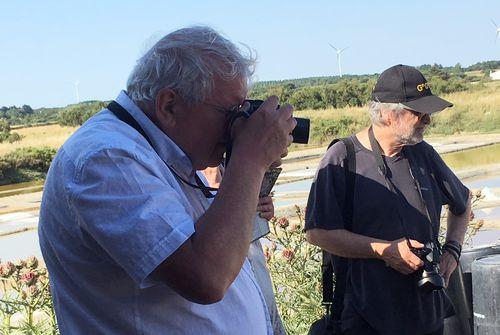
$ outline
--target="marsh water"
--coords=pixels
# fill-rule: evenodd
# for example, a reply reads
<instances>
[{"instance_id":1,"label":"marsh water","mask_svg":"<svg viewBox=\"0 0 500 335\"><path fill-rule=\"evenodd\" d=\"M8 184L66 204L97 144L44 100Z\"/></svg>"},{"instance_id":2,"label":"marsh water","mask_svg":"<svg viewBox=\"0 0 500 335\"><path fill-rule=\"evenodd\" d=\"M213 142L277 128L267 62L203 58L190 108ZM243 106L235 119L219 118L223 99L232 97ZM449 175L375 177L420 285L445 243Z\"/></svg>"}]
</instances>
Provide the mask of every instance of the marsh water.
<instances>
[{"instance_id":1,"label":"marsh water","mask_svg":"<svg viewBox=\"0 0 500 335\"><path fill-rule=\"evenodd\" d=\"M496 188L500 188L500 144L495 144L482 147L440 155L446 163L453 171L460 171L473 170L477 176L463 179L464 184L471 189ZM275 204L277 207L290 205L299 202L303 203L312 183L312 178L302 180L275 186L274 190L276 199ZM297 172L309 173L313 173L313 171L306 170ZM490 171L485 175L484 171Z\"/></svg>"},{"instance_id":2,"label":"marsh water","mask_svg":"<svg viewBox=\"0 0 500 335\"><path fill-rule=\"evenodd\" d=\"M441 155L446 163L455 171L471 169L477 170L482 169L485 171L496 165L500 164L500 144L494 145L452 153ZM38 235L36 230L27 231L0 237L0 257L2 261L28 257L29 255L41 256L40 250L38 246ZM275 204L277 208L282 206L305 203L308 192L313 179L311 178L300 181L278 185L274 189L276 195ZM500 170L497 166L491 173L464 179L464 183L471 189L482 189L486 191L490 190L490 197L497 197L500 195L491 190L496 190L497 193L500 186ZM500 238L500 230L488 230L480 231L473 239L474 246L492 243ZM480 218L495 219L500 219L500 207L475 210L476 217ZM17 189L24 190L22 189L41 187L41 182L17 184ZM0 186L0 192L7 191L15 191L16 187L12 185Z\"/></svg>"}]
</instances>

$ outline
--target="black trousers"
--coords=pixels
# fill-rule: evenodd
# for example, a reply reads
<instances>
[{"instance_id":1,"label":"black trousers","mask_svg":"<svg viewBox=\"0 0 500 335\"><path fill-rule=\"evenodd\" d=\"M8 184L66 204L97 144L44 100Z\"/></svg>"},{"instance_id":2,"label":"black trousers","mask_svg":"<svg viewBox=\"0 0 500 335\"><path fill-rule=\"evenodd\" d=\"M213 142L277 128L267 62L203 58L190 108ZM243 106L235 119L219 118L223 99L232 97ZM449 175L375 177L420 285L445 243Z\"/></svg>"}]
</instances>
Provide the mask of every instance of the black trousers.
<instances>
[{"instance_id":1,"label":"black trousers","mask_svg":"<svg viewBox=\"0 0 500 335\"><path fill-rule=\"evenodd\" d=\"M359 322L354 326L349 327L349 329L344 330L342 334L345 335L385 335L380 333L371 327L370 325L360 318L360 322ZM441 326L441 328L433 332L425 334L421 334L424 335L443 335L444 327L445 326Z\"/></svg>"},{"instance_id":2,"label":"black trousers","mask_svg":"<svg viewBox=\"0 0 500 335\"><path fill-rule=\"evenodd\" d=\"M379 332L369 325L349 304L348 298L346 299L344 308L344 312L342 316L342 320L343 330L342 335L387 335ZM422 334L420 335L443 335L444 329L444 324L439 329L435 331L430 333Z\"/></svg>"}]
</instances>

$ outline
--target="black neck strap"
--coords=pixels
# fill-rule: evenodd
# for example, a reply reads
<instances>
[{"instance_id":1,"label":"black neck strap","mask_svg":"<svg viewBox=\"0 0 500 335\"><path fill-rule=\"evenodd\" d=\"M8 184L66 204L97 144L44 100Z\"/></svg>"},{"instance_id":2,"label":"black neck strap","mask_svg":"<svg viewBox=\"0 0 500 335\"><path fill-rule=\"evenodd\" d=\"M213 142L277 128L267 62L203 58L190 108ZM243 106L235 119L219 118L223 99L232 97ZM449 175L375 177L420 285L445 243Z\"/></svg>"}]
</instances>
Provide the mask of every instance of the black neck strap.
<instances>
[{"instance_id":1,"label":"black neck strap","mask_svg":"<svg viewBox=\"0 0 500 335\"><path fill-rule=\"evenodd\" d=\"M147 141L156 153L156 151L152 143L152 142L144 130L134 118L119 104L115 101L112 101L107 107L117 118L126 123L133 128L143 136ZM197 185L192 184L183 178L157 153L160 158L174 175L178 179L187 185L194 188L200 189L206 198L212 198L216 196L211 191L217 191L217 188L213 188L206 186L195 172L195 181Z\"/></svg>"},{"instance_id":2,"label":"black neck strap","mask_svg":"<svg viewBox=\"0 0 500 335\"><path fill-rule=\"evenodd\" d=\"M397 203L397 212L402 230L409 245L409 235L406 228L405 223L402 207L402 201L405 197L388 176L388 170L382 156L382 151L381 147L379 143L376 139L373 131L373 127L370 127L368 132L370 143L374 157L376 161L379 173L383 176L387 186L391 192L397 195L398 200ZM422 205L426 212L427 217L430 229L431 239L432 240L436 239L430 218L429 212L423 197L418 180L414 177L411 168L411 161L407 160L410 167L409 171L419 195Z\"/></svg>"}]
</instances>

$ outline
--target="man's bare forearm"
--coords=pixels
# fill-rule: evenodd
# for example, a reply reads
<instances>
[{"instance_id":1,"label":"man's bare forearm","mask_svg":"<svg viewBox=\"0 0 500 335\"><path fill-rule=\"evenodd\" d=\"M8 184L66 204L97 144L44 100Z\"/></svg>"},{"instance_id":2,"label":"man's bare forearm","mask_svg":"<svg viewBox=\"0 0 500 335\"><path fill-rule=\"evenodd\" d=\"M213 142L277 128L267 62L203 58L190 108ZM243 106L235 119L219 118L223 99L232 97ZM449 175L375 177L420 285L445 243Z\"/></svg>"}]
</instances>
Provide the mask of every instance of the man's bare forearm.
<instances>
[{"instance_id":1,"label":"man's bare forearm","mask_svg":"<svg viewBox=\"0 0 500 335\"><path fill-rule=\"evenodd\" d=\"M223 277L221 280L228 280L232 282L239 272L247 254L253 231L253 222L256 212L259 190L265 171L262 167L252 166L245 160L241 160L234 156L225 172L217 196L210 207L196 224L196 234L192 239L193 248L196 253L203 256L202 265L208 273Z\"/></svg>"},{"instance_id":2,"label":"man's bare forearm","mask_svg":"<svg viewBox=\"0 0 500 335\"><path fill-rule=\"evenodd\" d=\"M340 256L350 258L373 258L382 260L388 266L401 273L406 275L415 271L423 265L423 262L411 251L409 243L412 247L419 248L423 246L420 242L403 238L392 241L387 241L360 235L344 230L333 230L313 229L307 232L308 241L313 244L317 245L331 253Z\"/></svg>"},{"instance_id":3,"label":"man's bare forearm","mask_svg":"<svg viewBox=\"0 0 500 335\"><path fill-rule=\"evenodd\" d=\"M264 167L254 166L243 158L234 155L224 175L217 195L210 207L198 220L195 224L195 233L170 256L160 266L156 274L185 298L191 301L204 304L214 303L221 299L240 271L247 254L251 239L253 227L253 221L256 211L260 186L265 171Z\"/></svg>"},{"instance_id":4,"label":"man's bare forearm","mask_svg":"<svg viewBox=\"0 0 500 335\"><path fill-rule=\"evenodd\" d=\"M344 229L333 230L317 229L313 229L306 232L308 241L326 250L331 253L342 257L353 258L381 258L384 249L388 247L390 243L387 241L373 238L350 232Z\"/></svg>"},{"instance_id":5,"label":"man's bare forearm","mask_svg":"<svg viewBox=\"0 0 500 335\"><path fill-rule=\"evenodd\" d=\"M447 215L447 227L446 240L449 241L451 240L459 242L461 244L463 243L465 234L466 233L471 213L471 198L469 197L465 212L458 216L454 215L449 209Z\"/></svg>"}]
</instances>

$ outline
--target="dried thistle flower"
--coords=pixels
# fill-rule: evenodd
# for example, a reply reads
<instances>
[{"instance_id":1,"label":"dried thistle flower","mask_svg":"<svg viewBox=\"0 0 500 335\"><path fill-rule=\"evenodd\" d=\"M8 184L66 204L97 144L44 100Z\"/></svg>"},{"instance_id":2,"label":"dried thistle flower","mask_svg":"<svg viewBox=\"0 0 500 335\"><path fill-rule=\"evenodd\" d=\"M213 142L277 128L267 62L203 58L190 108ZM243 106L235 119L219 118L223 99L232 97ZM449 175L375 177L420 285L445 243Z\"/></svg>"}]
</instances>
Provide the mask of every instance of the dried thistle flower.
<instances>
[{"instance_id":1,"label":"dried thistle flower","mask_svg":"<svg viewBox=\"0 0 500 335\"><path fill-rule=\"evenodd\" d=\"M289 220L287 218L283 217L282 217L278 219L277 223L280 228L284 229L288 227L289 225Z\"/></svg>"},{"instance_id":2,"label":"dried thistle flower","mask_svg":"<svg viewBox=\"0 0 500 335\"><path fill-rule=\"evenodd\" d=\"M295 255L293 250L289 249L285 249L282 251L282 255L285 260L290 261L294 258Z\"/></svg>"},{"instance_id":3,"label":"dried thistle flower","mask_svg":"<svg viewBox=\"0 0 500 335\"><path fill-rule=\"evenodd\" d=\"M23 273L20 278L20 281L24 283L28 286L29 286L35 283L37 278L37 276L34 272L30 271L27 271Z\"/></svg>"},{"instance_id":4,"label":"dried thistle flower","mask_svg":"<svg viewBox=\"0 0 500 335\"><path fill-rule=\"evenodd\" d=\"M25 267L26 266L26 262L24 260L20 259L19 259L14 263L17 269L19 270Z\"/></svg>"},{"instance_id":5,"label":"dried thistle flower","mask_svg":"<svg viewBox=\"0 0 500 335\"><path fill-rule=\"evenodd\" d=\"M4 278L8 278L9 277L15 272L16 268L16 267L12 262L8 261L9 262L3 263L0 267L0 277Z\"/></svg>"},{"instance_id":6,"label":"dried thistle flower","mask_svg":"<svg viewBox=\"0 0 500 335\"><path fill-rule=\"evenodd\" d=\"M34 256L30 256L26 261L26 265L31 269L35 269L37 268L39 263L37 258Z\"/></svg>"}]
</instances>

